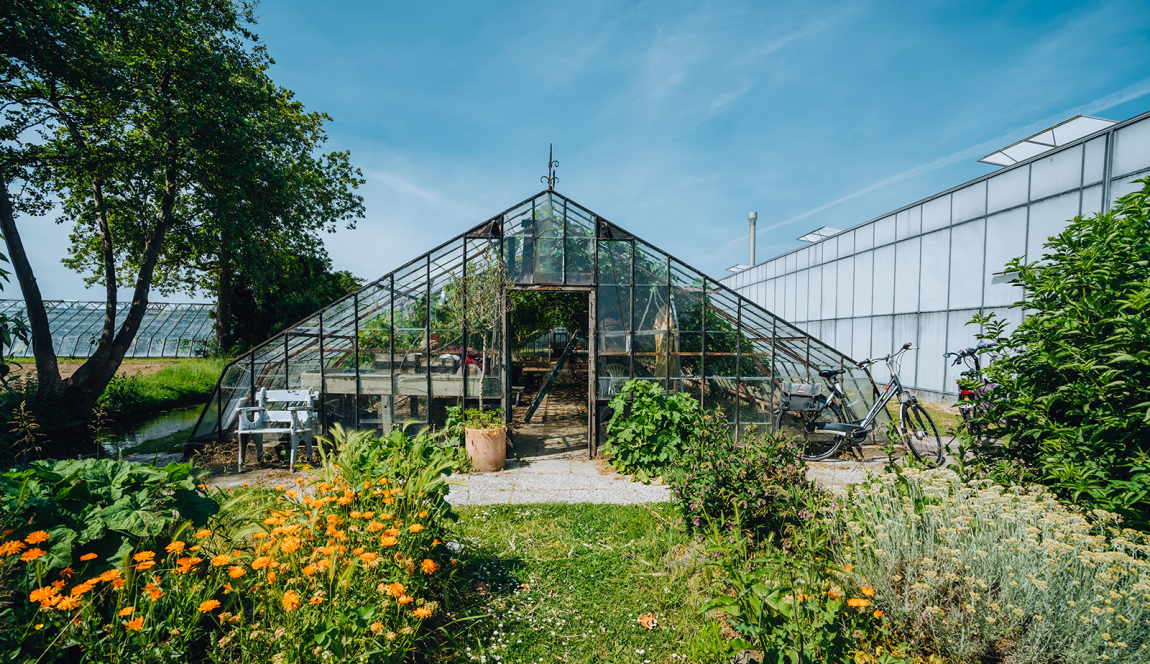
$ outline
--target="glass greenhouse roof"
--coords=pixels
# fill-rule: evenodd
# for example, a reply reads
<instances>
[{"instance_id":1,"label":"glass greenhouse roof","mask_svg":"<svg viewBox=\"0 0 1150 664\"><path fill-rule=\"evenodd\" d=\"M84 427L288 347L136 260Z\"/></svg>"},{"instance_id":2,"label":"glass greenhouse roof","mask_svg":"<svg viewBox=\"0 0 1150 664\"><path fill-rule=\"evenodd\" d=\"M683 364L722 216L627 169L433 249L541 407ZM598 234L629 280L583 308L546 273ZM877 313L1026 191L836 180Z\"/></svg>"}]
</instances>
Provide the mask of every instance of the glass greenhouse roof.
<instances>
[{"instance_id":1,"label":"glass greenhouse roof","mask_svg":"<svg viewBox=\"0 0 1150 664\"><path fill-rule=\"evenodd\" d=\"M190 357L198 354L215 335L212 304L192 303L150 303L147 309L133 344L125 357ZM46 300L44 304L49 320L49 326L56 355L63 357L88 357L95 348L103 327L105 308L105 302ZM26 306L24 300L0 300L0 312L12 316L23 315L26 319ZM18 341L14 348L4 351L19 358L32 356L31 346ZM131 303L122 303L117 306L116 325L121 325L127 316Z\"/></svg>"},{"instance_id":2,"label":"glass greenhouse roof","mask_svg":"<svg viewBox=\"0 0 1150 664\"><path fill-rule=\"evenodd\" d=\"M655 382L666 392L687 392L707 407L721 406L736 437L749 429L770 427L774 419L781 381L809 381L824 369L845 369L844 384L854 412L867 412L876 392L870 376L855 361L604 218L553 191L544 191L493 217L309 317L227 365L193 435L192 441L232 439L240 408L250 405L260 389L313 389L321 394L320 426L388 430L393 424L442 425L449 405L486 403L510 413L510 357L506 316L483 316L478 301L483 276L504 270L512 290L546 290L587 293L591 331L588 336L590 401L602 405L630 378Z\"/></svg>"}]
</instances>

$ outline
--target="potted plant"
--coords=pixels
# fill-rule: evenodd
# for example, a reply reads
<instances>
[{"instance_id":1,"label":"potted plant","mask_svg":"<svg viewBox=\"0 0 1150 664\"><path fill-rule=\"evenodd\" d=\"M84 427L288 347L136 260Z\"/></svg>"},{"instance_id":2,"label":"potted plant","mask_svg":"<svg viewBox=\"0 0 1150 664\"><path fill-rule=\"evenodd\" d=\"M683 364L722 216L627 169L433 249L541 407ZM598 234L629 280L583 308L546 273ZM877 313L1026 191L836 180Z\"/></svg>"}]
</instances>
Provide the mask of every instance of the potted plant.
<instances>
[{"instance_id":1,"label":"potted plant","mask_svg":"<svg viewBox=\"0 0 1150 664\"><path fill-rule=\"evenodd\" d=\"M503 411L499 409L482 411L478 409L468 409L464 414L465 446L475 472L492 472L502 470L506 460L507 426L503 418Z\"/></svg>"}]
</instances>

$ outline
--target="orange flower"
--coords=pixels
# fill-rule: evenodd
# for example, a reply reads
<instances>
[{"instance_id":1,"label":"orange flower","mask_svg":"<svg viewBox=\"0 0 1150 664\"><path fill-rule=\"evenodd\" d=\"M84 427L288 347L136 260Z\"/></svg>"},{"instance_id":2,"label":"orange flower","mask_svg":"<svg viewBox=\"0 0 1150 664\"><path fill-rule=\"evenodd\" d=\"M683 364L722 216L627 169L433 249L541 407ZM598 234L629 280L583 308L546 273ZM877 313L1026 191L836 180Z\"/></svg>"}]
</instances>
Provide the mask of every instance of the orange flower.
<instances>
[{"instance_id":1,"label":"orange flower","mask_svg":"<svg viewBox=\"0 0 1150 664\"><path fill-rule=\"evenodd\" d=\"M210 536L213 532L209 529L203 529L195 533L195 537L200 538L204 538Z\"/></svg>"},{"instance_id":2,"label":"orange flower","mask_svg":"<svg viewBox=\"0 0 1150 664\"><path fill-rule=\"evenodd\" d=\"M24 540L29 544L37 544L46 541L51 538L45 530L40 530L30 533Z\"/></svg>"},{"instance_id":3,"label":"orange flower","mask_svg":"<svg viewBox=\"0 0 1150 664\"><path fill-rule=\"evenodd\" d=\"M849 607L856 608L866 608L871 603L867 600L859 598L850 598L847 603Z\"/></svg>"},{"instance_id":4,"label":"orange flower","mask_svg":"<svg viewBox=\"0 0 1150 664\"><path fill-rule=\"evenodd\" d=\"M263 569L267 567L271 564L272 560L269 556L260 556L253 561L251 565L253 569L258 570Z\"/></svg>"},{"instance_id":5,"label":"orange flower","mask_svg":"<svg viewBox=\"0 0 1150 664\"><path fill-rule=\"evenodd\" d=\"M143 571L149 569L155 566L156 564L154 560L147 560L137 564L135 567L136 570Z\"/></svg>"},{"instance_id":6,"label":"orange flower","mask_svg":"<svg viewBox=\"0 0 1150 664\"><path fill-rule=\"evenodd\" d=\"M373 562L378 558L378 554L371 552L365 552L360 555L361 560L366 564L369 564Z\"/></svg>"},{"instance_id":7,"label":"orange flower","mask_svg":"<svg viewBox=\"0 0 1150 664\"><path fill-rule=\"evenodd\" d=\"M433 561L429 559L424 559L421 564L421 570L426 574L432 574L438 570L438 565Z\"/></svg>"},{"instance_id":8,"label":"orange flower","mask_svg":"<svg viewBox=\"0 0 1150 664\"><path fill-rule=\"evenodd\" d=\"M125 584L124 578L118 578L111 581L113 588L118 589L122 588Z\"/></svg>"},{"instance_id":9,"label":"orange flower","mask_svg":"<svg viewBox=\"0 0 1150 664\"><path fill-rule=\"evenodd\" d=\"M53 586L46 586L33 590L28 597L31 602L45 602L58 594L58 589Z\"/></svg>"},{"instance_id":10,"label":"orange flower","mask_svg":"<svg viewBox=\"0 0 1150 664\"><path fill-rule=\"evenodd\" d=\"M288 553L292 553L296 551L300 548L300 542L299 538L293 536L289 536L284 538L281 544L281 551Z\"/></svg>"},{"instance_id":11,"label":"orange flower","mask_svg":"<svg viewBox=\"0 0 1150 664\"><path fill-rule=\"evenodd\" d=\"M384 521L390 520L394 517L389 513L382 513L379 518Z\"/></svg>"},{"instance_id":12,"label":"orange flower","mask_svg":"<svg viewBox=\"0 0 1150 664\"><path fill-rule=\"evenodd\" d=\"M8 556L18 553L26 547L25 543L18 540L13 540L0 544L0 554Z\"/></svg>"},{"instance_id":13,"label":"orange flower","mask_svg":"<svg viewBox=\"0 0 1150 664\"><path fill-rule=\"evenodd\" d=\"M215 556L211 560L211 564L214 566L222 566L226 565L231 561L231 557L227 554L220 554Z\"/></svg>"},{"instance_id":14,"label":"orange flower","mask_svg":"<svg viewBox=\"0 0 1150 664\"><path fill-rule=\"evenodd\" d=\"M97 558L97 554L93 553L88 553L80 556L80 560L86 562Z\"/></svg>"},{"instance_id":15,"label":"orange flower","mask_svg":"<svg viewBox=\"0 0 1150 664\"><path fill-rule=\"evenodd\" d=\"M371 624L369 628L373 634L378 635L383 631L383 625L380 621L376 621Z\"/></svg>"},{"instance_id":16,"label":"orange flower","mask_svg":"<svg viewBox=\"0 0 1150 664\"><path fill-rule=\"evenodd\" d=\"M828 590L827 595L836 600L842 597L842 595L838 593L833 590Z\"/></svg>"},{"instance_id":17,"label":"orange flower","mask_svg":"<svg viewBox=\"0 0 1150 664\"><path fill-rule=\"evenodd\" d=\"M229 582L224 584L223 588L225 592L225 593L229 593L233 592L233 589Z\"/></svg>"},{"instance_id":18,"label":"orange flower","mask_svg":"<svg viewBox=\"0 0 1150 664\"><path fill-rule=\"evenodd\" d=\"M152 590L148 591L148 595L152 601L156 601L161 598L165 594L158 588L153 588Z\"/></svg>"},{"instance_id":19,"label":"orange flower","mask_svg":"<svg viewBox=\"0 0 1150 664\"><path fill-rule=\"evenodd\" d=\"M104 572L97 577L98 581L109 582L120 577L122 573L116 569L112 569Z\"/></svg>"},{"instance_id":20,"label":"orange flower","mask_svg":"<svg viewBox=\"0 0 1150 664\"><path fill-rule=\"evenodd\" d=\"M56 604L55 608L60 611L71 610L77 608L81 601L79 596L70 596L69 597L63 598Z\"/></svg>"},{"instance_id":21,"label":"orange flower","mask_svg":"<svg viewBox=\"0 0 1150 664\"><path fill-rule=\"evenodd\" d=\"M875 592L872 587L862 587L861 590L862 594L868 597L874 596Z\"/></svg>"},{"instance_id":22,"label":"orange flower","mask_svg":"<svg viewBox=\"0 0 1150 664\"><path fill-rule=\"evenodd\" d=\"M142 629L144 619L143 615L135 619L128 621L124 623L127 631L137 631Z\"/></svg>"},{"instance_id":23,"label":"orange flower","mask_svg":"<svg viewBox=\"0 0 1150 664\"><path fill-rule=\"evenodd\" d=\"M191 552L193 552L200 551L202 547L199 545L195 545L187 549Z\"/></svg>"},{"instance_id":24,"label":"orange flower","mask_svg":"<svg viewBox=\"0 0 1150 664\"><path fill-rule=\"evenodd\" d=\"M415 600L412 597L404 595L404 596L397 598L397 603L401 605L405 605Z\"/></svg>"},{"instance_id":25,"label":"orange flower","mask_svg":"<svg viewBox=\"0 0 1150 664\"><path fill-rule=\"evenodd\" d=\"M134 611L135 606L129 606L122 609L117 614L122 617L130 616Z\"/></svg>"},{"instance_id":26,"label":"orange flower","mask_svg":"<svg viewBox=\"0 0 1150 664\"><path fill-rule=\"evenodd\" d=\"M394 529L389 529L384 531L384 535L387 536L396 537L400 535L400 530L392 528Z\"/></svg>"},{"instance_id":27,"label":"orange flower","mask_svg":"<svg viewBox=\"0 0 1150 664\"><path fill-rule=\"evenodd\" d=\"M202 559L198 557L185 557L177 559L177 568L176 572L179 574L185 574L189 572L191 568L202 561Z\"/></svg>"},{"instance_id":28,"label":"orange flower","mask_svg":"<svg viewBox=\"0 0 1150 664\"><path fill-rule=\"evenodd\" d=\"M322 603L324 601L322 596L317 595L313 596L310 600L311 605L318 605Z\"/></svg>"},{"instance_id":29,"label":"orange flower","mask_svg":"<svg viewBox=\"0 0 1150 664\"><path fill-rule=\"evenodd\" d=\"M198 610L202 613L209 613L215 609L220 606L220 602L216 600L208 600L203 602L199 605Z\"/></svg>"},{"instance_id":30,"label":"orange flower","mask_svg":"<svg viewBox=\"0 0 1150 664\"><path fill-rule=\"evenodd\" d=\"M361 547L357 547L353 549L352 550L352 554L357 556L363 553L365 548Z\"/></svg>"},{"instance_id":31,"label":"orange flower","mask_svg":"<svg viewBox=\"0 0 1150 664\"><path fill-rule=\"evenodd\" d=\"M133 555L134 562L142 562L146 560L153 560L156 554L150 551L143 551Z\"/></svg>"},{"instance_id":32,"label":"orange flower","mask_svg":"<svg viewBox=\"0 0 1150 664\"><path fill-rule=\"evenodd\" d=\"M371 521L366 528L368 532L373 533L383 529L384 525L376 521Z\"/></svg>"},{"instance_id":33,"label":"orange flower","mask_svg":"<svg viewBox=\"0 0 1150 664\"><path fill-rule=\"evenodd\" d=\"M359 518L361 514L358 510L353 510L348 514L353 518Z\"/></svg>"},{"instance_id":34,"label":"orange flower","mask_svg":"<svg viewBox=\"0 0 1150 664\"><path fill-rule=\"evenodd\" d=\"M423 606L418 608L413 611L413 615L417 618L422 619L426 619L431 617L433 613L431 609L427 606Z\"/></svg>"},{"instance_id":35,"label":"orange flower","mask_svg":"<svg viewBox=\"0 0 1150 664\"><path fill-rule=\"evenodd\" d=\"M243 576L246 572L245 568L238 566L233 566L229 568L228 573L231 578L239 578Z\"/></svg>"},{"instance_id":36,"label":"orange flower","mask_svg":"<svg viewBox=\"0 0 1150 664\"><path fill-rule=\"evenodd\" d=\"M24 552L21 556L21 560L25 562L31 562L47 554L47 552L39 548L33 548Z\"/></svg>"},{"instance_id":37,"label":"orange flower","mask_svg":"<svg viewBox=\"0 0 1150 664\"><path fill-rule=\"evenodd\" d=\"M433 541L432 546L436 546L440 545L441 541L437 539L439 538L435 538Z\"/></svg>"},{"instance_id":38,"label":"orange flower","mask_svg":"<svg viewBox=\"0 0 1150 664\"><path fill-rule=\"evenodd\" d=\"M396 545L398 543L398 539L393 536L385 536L381 538L381 542L382 546L388 547Z\"/></svg>"},{"instance_id":39,"label":"orange flower","mask_svg":"<svg viewBox=\"0 0 1150 664\"><path fill-rule=\"evenodd\" d=\"M168 553L178 553L183 551L185 547L185 543L181 541L174 541L164 547Z\"/></svg>"},{"instance_id":40,"label":"orange flower","mask_svg":"<svg viewBox=\"0 0 1150 664\"><path fill-rule=\"evenodd\" d=\"M318 570L317 566L313 564L309 564L302 569L302 572L307 576L311 576L315 574Z\"/></svg>"},{"instance_id":41,"label":"orange flower","mask_svg":"<svg viewBox=\"0 0 1150 664\"><path fill-rule=\"evenodd\" d=\"M274 582L276 578L276 573L274 572L269 572L267 575L267 579L268 583L274 583Z\"/></svg>"},{"instance_id":42,"label":"orange flower","mask_svg":"<svg viewBox=\"0 0 1150 664\"><path fill-rule=\"evenodd\" d=\"M282 597L282 604L285 610L290 612L296 610L300 605L300 600L298 594L291 590L287 590Z\"/></svg>"},{"instance_id":43,"label":"orange flower","mask_svg":"<svg viewBox=\"0 0 1150 664\"><path fill-rule=\"evenodd\" d=\"M398 598L404 596L406 588L403 584L399 583L392 583L387 586L387 592L393 597Z\"/></svg>"},{"instance_id":44,"label":"orange flower","mask_svg":"<svg viewBox=\"0 0 1150 664\"><path fill-rule=\"evenodd\" d=\"M843 569L847 572L849 572L853 571L854 567L852 564L847 564L849 565L845 565Z\"/></svg>"},{"instance_id":45,"label":"orange flower","mask_svg":"<svg viewBox=\"0 0 1150 664\"><path fill-rule=\"evenodd\" d=\"M92 581L88 581L73 587L70 593L73 596L80 596L90 591L94 588L94 584Z\"/></svg>"},{"instance_id":46,"label":"orange flower","mask_svg":"<svg viewBox=\"0 0 1150 664\"><path fill-rule=\"evenodd\" d=\"M417 524L411 524L408 528L409 531L413 533L417 533L421 531L424 527L420 524L416 523Z\"/></svg>"},{"instance_id":47,"label":"orange flower","mask_svg":"<svg viewBox=\"0 0 1150 664\"><path fill-rule=\"evenodd\" d=\"M875 618L882 618L884 614L884 610L876 610L874 613Z\"/></svg>"}]
</instances>

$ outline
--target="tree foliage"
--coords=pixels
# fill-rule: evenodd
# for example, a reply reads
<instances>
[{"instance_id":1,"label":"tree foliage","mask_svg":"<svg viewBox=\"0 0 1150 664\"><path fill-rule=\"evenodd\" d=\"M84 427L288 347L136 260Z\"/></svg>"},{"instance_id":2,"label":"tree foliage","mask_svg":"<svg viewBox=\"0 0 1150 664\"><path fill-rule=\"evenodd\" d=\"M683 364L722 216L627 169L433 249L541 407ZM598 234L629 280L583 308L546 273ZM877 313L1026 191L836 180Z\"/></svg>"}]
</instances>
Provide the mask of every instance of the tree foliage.
<instances>
[{"instance_id":1,"label":"tree foliage","mask_svg":"<svg viewBox=\"0 0 1150 664\"><path fill-rule=\"evenodd\" d=\"M1005 322L991 314L974 318L985 330L978 337L996 344L999 357L983 373L998 387L989 393L991 407L985 421L1006 444L1005 454L988 458L990 465L1005 462L1032 468L1048 483L1075 502L1116 512L1142 527L1150 526L1150 179L1144 179L1144 189L1121 198L1112 210L1090 218L1076 217L1063 232L1047 241L1044 259L1028 263L1016 258L1005 269L1016 273L1027 298L1013 306L1025 308L1026 318L1014 331L1006 332Z\"/></svg>"},{"instance_id":2,"label":"tree foliage","mask_svg":"<svg viewBox=\"0 0 1150 664\"><path fill-rule=\"evenodd\" d=\"M254 23L253 6L241 0L150 0L136 4L117 0L11 0L0 9L0 26L6 38L0 46L0 100L5 116L0 163L0 221L27 304L41 390L62 390L72 416L84 416L113 375L138 332L153 286L163 291L207 289L217 293L221 337L227 342L236 275L249 286L270 283L259 272L291 270L270 261L300 256L325 262L317 231L362 217L362 200L352 192L363 181L344 151L319 155L326 115L308 112L266 76L272 61L249 27ZM52 200L60 201L60 222L72 223L70 266L87 274L89 283L105 287L105 324L91 358L68 379L60 381L42 299L15 223L15 214L43 214ZM115 319L118 287L133 288L130 310L119 326Z\"/></svg>"}]
</instances>

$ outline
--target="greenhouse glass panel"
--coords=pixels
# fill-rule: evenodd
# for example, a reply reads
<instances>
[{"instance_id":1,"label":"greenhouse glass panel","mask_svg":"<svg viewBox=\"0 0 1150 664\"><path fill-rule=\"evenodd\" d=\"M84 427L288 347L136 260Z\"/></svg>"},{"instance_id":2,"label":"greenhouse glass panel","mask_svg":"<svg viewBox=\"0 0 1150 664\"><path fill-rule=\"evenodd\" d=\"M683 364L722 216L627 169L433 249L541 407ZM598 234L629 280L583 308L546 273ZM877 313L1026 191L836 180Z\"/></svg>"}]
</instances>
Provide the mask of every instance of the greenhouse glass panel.
<instances>
[{"instance_id":1,"label":"greenhouse glass panel","mask_svg":"<svg viewBox=\"0 0 1150 664\"><path fill-rule=\"evenodd\" d=\"M869 375L843 354L577 204L549 190L524 201L320 311L229 364L195 431L195 441L234 439L236 409L250 405L258 389L309 388L321 391L321 430L339 424L347 428L388 430L405 424L442 426L449 405L508 405L511 392L504 309L510 289L594 293L593 355L587 359L595 377L593 398L603 405L628 379L651 380L669 392L684 391L708 408L720 407L736 435L773 426L781 381L816 381L819 369L843 367L852 407L865 412L875 393ZM211 331L210 320L202 312L176 307L165 321L152 321L139 345L151 352L170 353L170 337ZM99 309L61 306L69 339L78 345L101 318ZM798 304L793 277L762 285L777 290L775 301ZM838 271L831 269L823 278L833 282ZM859 341L859 334L832 336Z\"/></svg>"}]
</instances>

